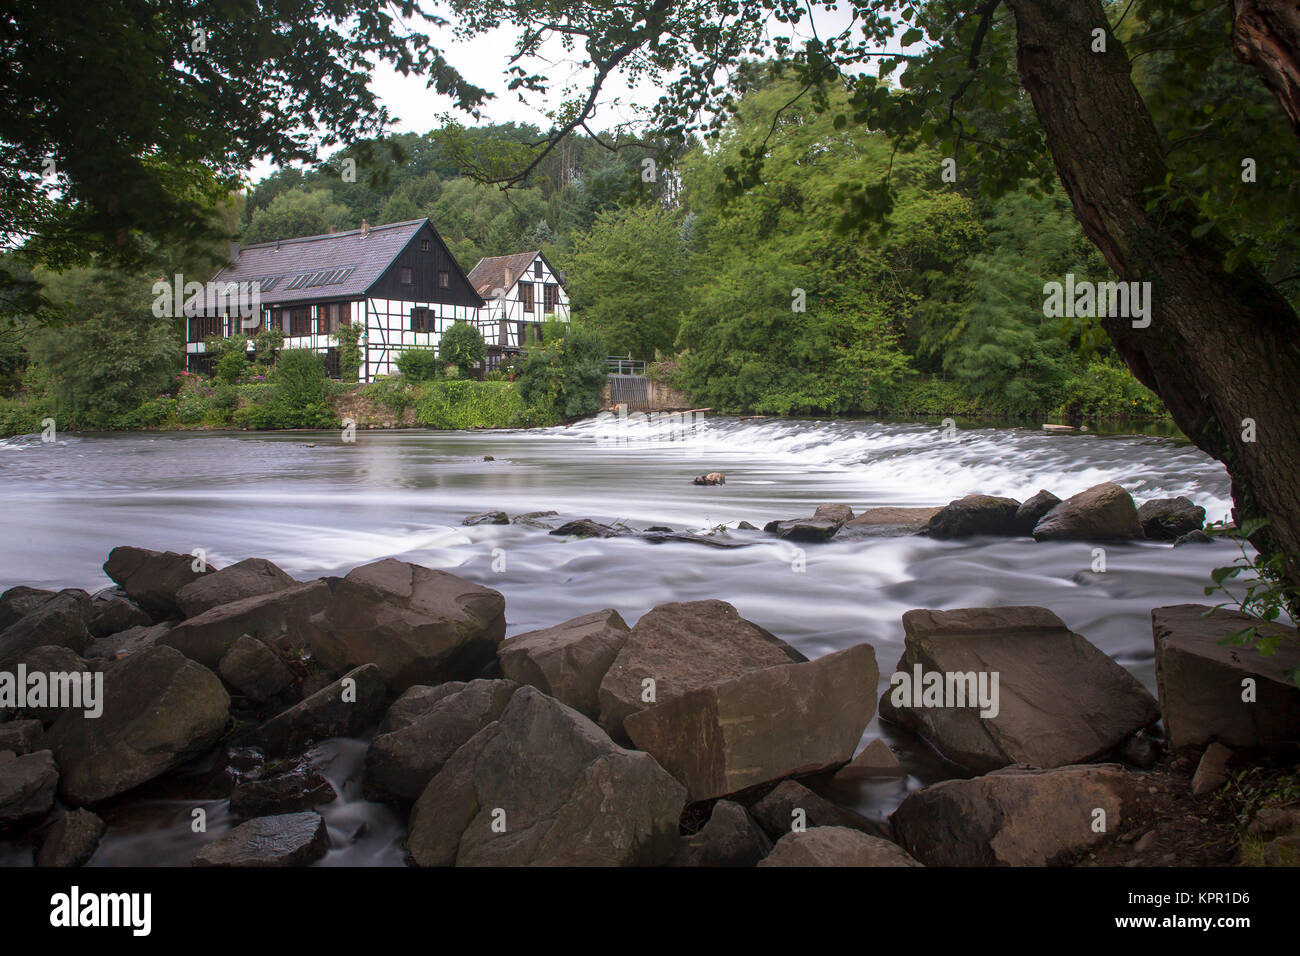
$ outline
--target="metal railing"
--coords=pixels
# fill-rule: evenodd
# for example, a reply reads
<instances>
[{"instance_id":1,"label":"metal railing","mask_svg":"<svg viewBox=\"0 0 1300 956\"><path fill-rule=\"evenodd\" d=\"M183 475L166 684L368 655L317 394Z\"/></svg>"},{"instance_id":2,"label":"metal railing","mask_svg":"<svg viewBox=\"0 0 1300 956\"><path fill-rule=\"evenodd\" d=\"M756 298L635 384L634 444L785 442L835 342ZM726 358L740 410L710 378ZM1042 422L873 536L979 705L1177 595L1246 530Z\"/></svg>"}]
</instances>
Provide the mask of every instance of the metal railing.
<instances>
[{"instance_id":1,"label":"metal railing","mask_svg":"<svg viewBox=\"0 0 1300 956\"><path fill-rule=\"evenodd\" d=\"M646 362L642 360L634 360L630 356L624 357L608 356L607 361L607 370L609 374L626 375L645 375Z\"/></svg>"}]
</instances>

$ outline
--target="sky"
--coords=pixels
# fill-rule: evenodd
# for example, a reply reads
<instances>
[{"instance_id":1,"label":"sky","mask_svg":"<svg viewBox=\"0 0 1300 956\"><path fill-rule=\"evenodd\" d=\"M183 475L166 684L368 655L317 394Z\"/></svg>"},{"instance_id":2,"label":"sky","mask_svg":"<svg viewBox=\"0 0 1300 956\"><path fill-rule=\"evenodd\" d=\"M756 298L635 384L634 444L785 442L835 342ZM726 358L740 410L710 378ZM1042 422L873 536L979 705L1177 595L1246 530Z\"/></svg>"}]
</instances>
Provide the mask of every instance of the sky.
<instances>
[{"instance_id":1,"label":"sky","mask_svg":"<svg viewBox=\"0 0 1300 956\"><path fill-rule=\"evenodd\" d=\"M382 63L372 73L371 87L394 118L393 132L424 134L440 125L440 116L451 113L467 126L509 122L530 123L546 130L550 124L544 113L578 91L586 91L590 74L578 68L578 53L565 53L556 42L544 51L550 62L525 65L533 72L543 73L551 79L551 89L545 99L534 94L524 103L517 94L506 90L506 70L519 30L507 25L464 42L454 38L451 27L441 28L421 23L408 25L426 32L452 65L469 81L498 95L484 105L481 121L454 110L451 99L426 88L426 78L413 75L403 76ZM607 80L591 127L599 132L636 119L636 107L652 105L661 92L648 82L631 88L616 74ZM812 25L822 37L842 31L851 21L851 11L814 7L811 19L796 27L769 21L769 37L793 30L796 37L809 38ZM258 163L249 173L253 182L261 180L277 168L269 163ZM444 5L434 3L426 9L449 20L454 17Z\"/></svg>"}]
</instances>

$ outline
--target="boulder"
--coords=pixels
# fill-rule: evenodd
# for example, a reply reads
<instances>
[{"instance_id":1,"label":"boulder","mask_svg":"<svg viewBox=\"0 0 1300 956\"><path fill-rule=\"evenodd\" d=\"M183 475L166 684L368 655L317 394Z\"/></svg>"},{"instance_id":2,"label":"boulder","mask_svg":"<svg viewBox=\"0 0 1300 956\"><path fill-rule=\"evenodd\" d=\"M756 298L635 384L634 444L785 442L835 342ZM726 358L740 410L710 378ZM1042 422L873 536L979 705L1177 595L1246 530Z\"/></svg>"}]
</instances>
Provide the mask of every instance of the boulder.
<instances>
[{"instance_id":1,"label":"boulder","mask_svg":"<svg viewBox=\"0 0 1300 956\"><path fill-rule=\"evenodd\" d=\"M0 727L0 750L7 750L19 755L31 753L38 749L43 732L42 722L35 719L24 719L3 723Z\"/></svg>"},{"instance_id":2,"label":"boulder","mask_svg":"<svg viewBox=\"0 0 1300 956\"><path fill-rule=\"evenodd\" d=\"M136 626L92 641L85 651L85 656L89 659L118 660L131 654L155 645L173 630L173 625L168 622L150 626Z\"/></svg>"},{"instance_id":3,"label":"boulder","mask_svg":"<svg viewBox=\"0 0 1300 956\"><path fill-rule=\"evenodd\" d=\"M93 855L106 828L102 819L89 810L78 808L63 813L49 829L35 857L36 867L79 867L88 862Z\"/></svg>"},{"instance_id":4,"label":"boulder","mask_svg":"<svg viewBox=\"0 0 1300 956\"><path fill-rule=\"evenodd\" d=\"M875 836L886 836L887 832L884 827L849 809L840 806L822 797L796 781L787 779L751 807L751 812L755 820L773 840L779 840L796 829L811 827L834 827L851 829Z\"/></svg>"},{"instance_id":5,"label":"boulder","mask_svg":"<svg viewBox=\"0 0 1300 956\"><path fill-rule=\"evenodd\" d=\"M104 673L102 715L91 719L81 710L65 711L46 733L45 742L53 750L62 773L60 784L63 801L73 805L93 804L136 787L207 751L223 735L229 716L229 698L218 677L170 647L153 647L128 657Z\"/></svg>"},{"instance_id":6,"label":"boulder","mask_svg":"<svg viewBox=\"0 0 1300 956\"><path fill-rule=\"evenodd\" d=\"M1096 759L1118 748L1132 734L1154 723L1160 715L1154 698L1121 666L1067 626L1046 608L1014 606L952 610L912 610L904 613L905 649L880 704L881 716L918 733L947 759L977 774L1019 762L1046 769ZM978 699L985 692L992 705L985 709Z\"/></svg>"},{"instance_id":7,"label":"boulder","mask_svg":"<svg viewBox=\"0 0 1300 956\"><path fill-rule=\"evenodd\" d=\"M87 662L67 647L53 646L40 646L25 652L15 659L0 663L0 671L14 673L19 663L25 666L27 675L39 674L44 675L46 704L39 707L29 700L27 706L23 708L24 715L47 725L52 723L68 710L68 706L55 706L50 698L55 692L75 694L74 703L90 705L85 696L88 690L84 676L91 672ZM73 685L81 685L74 690Z\"/></svg>"},{"instance_id":8,"label":"boulder","mask_svg":"<svg viewBox=\"0 0 1300 956\"><path fill-rule=\"evenodd\" d=\"M502 511L489 511L465 517L461 523L465 526L475 526L485 524L505 525L510 523L510 519L506 512Z\"/></svg>"},{"instance_id":9,"label":"boulder","mask_svg":"<svg viewBox=\"0 0 1300 956\"><path fill-rule=\"evenodd\" d=\"M54 803L59 776L54 757L50 750L46 749L0 761L0 824L42 816L50 810Z\"/></svg>"},{"instance_id":10,"label":"boulder","mask_svg":"<svg viewBox=\"0 0 1300 956\"><path fill-rule=\"evenodd\" d=\"M766 532L791 541L816 543L830 540L840 529L842 522L833 519L812 517L768 522L762 529Z\"/></svg>"},{"instance_id":11,"label":"boulder","mask_svg":"<svg viewBox=\"0 0 1300 956\"><path fill-rule=\"evenodd\" d=\"M1061 499L1047 490L1040 490L1020 504L1012 521L1013 532L1018 535L1028 536L1032 534L1034 528L1043 517L1060 503Z\"/></svg>"},{"instance_id":12,"label":"boulder","mask_svg":"<svg viewBox=\"0 0 1300 956\"><path fill-rule=\"evenodd\" d=\"M499 720L483 728L450 758L422 793L411 812L408 851L417 865L561 865L592 866L665 864L674 856L679 844L678 821L685 802L685 790L647 754L622 749L585 716L527 685L515 693Z\"/></svg>"},{"instance_id":13,"label":"boulder","mask_svg":"<svg viewBox=\"0 0 1300 956\"><path fill-rule=\"evenodd\" d=\"M1216 741L1207 747L1198 764L1191 783L1191 791L1196 797L1215 791L1228 780L1228 765L1232 757L1232 750Z\"/></svg>"},{"instance_id":14,"label":"boulder","mask_svg":"<svg viewBox=\"0 0 1300 956\"><path fill-rule=\"evenodd\" d=\"M1231 748L1279 752L1300 740L1300 691L1288 675L1300 662L1295 629L1276 624L1270 626L1286 634L1271 657L1263 657L1253 648L1221 643L1233 632L1260 623L1255 619L1231 610L1189 604L1157 608L1152 611L1157 685L1167 738L1172 749L1204 746L1214 739Z\"/></svg>"},{"instance_id":15,"label":"boulder","mask_svg":"<svg viewBox=\"0 0 1300 956\"><path fill-rule=\"evenodd\" d=\"M133 547L118 547L113 549L103 567L104 572L136 603L156 618L175 615L182 612L175 596L180 589L205 574L216 571L215 566L203 564L193 556L170 552L161 552ZM195 565L204 566L204 571L197 570Z\"/></svg>"},{"instance_id":16,"label":"boulder","mask_svg":"<svg viewBox=\"0 0 1300 956\"><path fill-rule=\"evenodd\" d=\"M176 591L176 601L185 617L193 617L220 605L284 590L298 583L272 562L261 558L249 558L221 570L202 576Z\"/></svg>"},{"instance_id":17,"label":"boulder","mask_svg":"<svg viewBox=\"0 0 1300 956\"><path fill-rule=\"evenodd\" d=\"M860 644L812 661L780 665L750 672L723 683L692 690L627 716L623 726L636 746L649 754L686 786L692 800L703 800L736 792L756 784L835 767L849 760L874 712L874 692L878 676L874 652L870 645Z\"/></svg>"},{"instance_id":18,"label":"boulder","mask_svg":"<svg viewBox=\"0 0 1300 956\"><path fill-rule=\"evenodd\" d=\"M311 648L316 660L335 672L369 663L377 663L392 688L397 692L413 685L474 678L494 657L505 631L504 597L499 592L447 573L388 558L353 570L345 578L329 578L330 593L323 629L313 632Z\"/></svg>"},{"instance_id":19,"label":"boulder","mask_svg":"<svg viewBox=\"0 0 1300 956\"><path fill-rule=\"evenodd\" d=\"M851 507L845 504L835 503L821 504L816 508L813 517L819 519L825 519L835 521L840 524L844 524L854 518L854 513Z\"/></svg>"},{"instance_id":20,"label":"boulder","mask_svg":"<svg viewBox=\"0 0 1300 956\"><path fill-rule=\"evenodd\" d=\"M255 703L264 702L287 688L294 681L294 675L276 653L260 641L247 635L242 635L223 656L219 664L218 673L227 684Z\"/></svg>"},{"instance_id":21,"label":"boulder","mask_svg":"<svg viewBox=\"0 0 1300 956\"><path fill-rule=\"evenodd\" d=\"M883 740L877 738L870 741L864 749L834 775L834 780L838 782L889 777L905 776L906 772L895 755Z\"/></svg>"},{"instance_id":22,"label":"boulder","mask_svg":"<svg viewBox=\"0 0 1300 956\"><path fill-rule=\"evenodd\" d=\"M231 791L229 804L231 813L245 817L259 817L303 811L336 800L337 794L327 778L314 769L306 768L262 779L243 781L236 784Z\"/></svg>"},{"instance_id":23,"label":"boulder","mask_svg":"<svg viewBox=\"0 0 1300 956\"><path fill-rule=\"evenodd\" d=\"M927 527L929 536L942 539L962 538L977 535L1015 535L1015 517L1021 503L1015 499L976 494L972 494L951 502L934 515L929 521Z\"/></svg>"},{"instance_id":24,"label":"boulder","mask_svg":"<svg viewBox=\"0 0 1300 956\"><path fill-rule=\"evenodd\" d=\"M1174 542L1174 547L1195 544L1212 544L1214 540L1210 535L1200 530L1195 530L1179 536Z\"/></svg>"},{"instance_id":25,"label":"boulder","mask_svg":"<svg viewBox=\"0 0 1300 956\"><path fill-rule=\"evenodd\" d=\"M511 519L511 524L521 524L543 530L551 530L551 525L542 519L556 518L559 512L552 510L523 513L515 516Z\"/></svg>"},{"instance_id":26,"label":"boulder","mask_svg":"<svg viewBox=\"0 0 1300 956\"><path fill-rule=\"evenodd\" d=\"M278 714L252 732L251 740L269 755L282 756L300 751L313 741L333 737L356 737L378 720L389 697L381 669L375 664L366 664L351 671L344 676Z\"/></svg>"},{"instance_id":27,"label":"boulder","mask_svg":"<svg viewBox=\"0 0 1300 956\"><path fill-rule=\"evenodd\" d=\"M931 519L943 509L939 507L879 507L866 509L846 522L844 527L851 528L886 526L910 526L918 529L927 525Z\"/></svg>"},{"instance_id":28,"label":"boulder","mask_svg":"<svg viewBox=\"0 0 1300 956\"><path fill-rule=\"evenodd\" d=\"M241 824L228 834L204 846L193 859L194 866L245 867L281 867L304 866L319 860L328 852L330 841L324 820L317 812L305 811L258 818Z\"/></svg>"},{"instance_id":29,"label":"boulder","mask_svg":"<svg viewBox=\"0 0 1300 956\"><path fill-rule=\"evenodd\" d=\"M127 596L124 590L118 587L104 589L93 595L88 629L93 639L99 639L136 627L149 627L153 621L148 614Z\"/></svg>"},{"instance_id":30,"label":"boulder","mask_svg":"<svg viewBox=\"0 0 1300 956\"><path fill-rule=\"evenodd\" d=\"M1105 482L1091 487L1061 502L1050 510L1033 529L1032 534L1036 541L1069 540L1099 541L1141 539L1143 534L1136 507L1129 493L1115 483Z\"/></svg>"},{"instance_id":31,"label":"boulder","mask_svg":"<svg viewBox=\"0 0 1300 956\"><path fill-rule=\"evenodd\" d=\"M895 843L848 828L832 826L819 826L796 832L788 833L778 841L770 854L758 865L764 867L918 867L922 865Z\"/></svg>"},{"instance_id":32,"label":"boulder","mask_svg":"<svg viewBox=\"0 0 1300 956\"><path fill-rule=\"evenodd\" d=\"M285 651L298 650L308 646L319 636L331 594L330 586L322 579L216 606L177 625L157 642L161 645L171 646L209 669L216 670L224 656L242 636L248 635Z\"/></svg>"},{"instance_id":33,"label":"boulder","mask_svg":"<svg viewBox=\"0 0 1300 956\"><path fill-rule=\"evenodd\" d=\"M550 535L563 536L609 538L621 535L622 531L611 526L602 524L589 519L575 519L549 531Z\"/></svg>"},{"instance_id":34,"label":"boulder","mask_svg":"<svg viewBox=\"0 0 1300 956\"><path fill-rule=\"evenodd\" d=\"M1140 777L1115 764L1092 764L1042 770L1019 767L1007 768L973 779L950 779L909 794L890 818L896 839L911 855L928 866L1044 866L1063 861L1063 857L1110 842L1135 803Z\"/></svg>"},{"instance_id":35,"label":"boulder","mask_svg":"<svg viewBox=\"0 0 1300 956\"><path fill-rule=\"evenodd\" d=\"M499 718L519 685L510 680L476 680L465 684L460 690L435 700L421 713L408 720L388 718L386 732L376 735L367 753L363 783L365 793L369 799L415 800L447 761L472 737L484 727Z\"/></svg>"},{"instance_id":36,"label":"boulder","mask_svg":"<svg viewBox=\"0 0 1300 956\"><path fill-rule=\"evenodd\" d=\"M593 719L598 717L598 692L603 679L628 637L629 627L616 610L606 609L575 618L550 628L528 632L505 640L497 651L504 677L519 683L531 685Z\"/></svg>"},{"instance_id":37,"label":"boulder","mask_svg":"<svg viewBox=\"0 0 1300 956\"><path fill-rule=\"evenodd\" d=\"M55 596L56 591L34 588L20 585L11 588L0 594L0 631L6 630L11 625Z\"/></svg>"},{"instance_id":38,"label":"boulder","mask_svg":"<svg viewBox=\"0 0 1300 956\"><path fill-rule=\"evenodd\" d=\"M426 714L441 700L467 687L470 682L458 681L450 681L436 685L414 685L402 693L390 706L378 728L377 734L385 734L399 730Z\"/></svg>"},{"instance_id":39,"label":"boulder","mask_svg":"<svg viewBox=\"0 0 1300 956\"><path fill-rule=\"evenodd\" d=\"M662 604L639 618L602 680L598 692L600 723L615 740L627 740L623 727L625 717L651 704L666 702L689 691L722 682L757 669L806 660L802 654L761 627L740 617L734 606L719 600Z\"/></svg>"},{"instance_id":40,"label":"boulder","mask_svg":"<svg viewBox=\"0 0 1300 956\"><path fill-rule=\"evenodd\" d=\"M90 621L91 601L89 594L81 589L65 589L39 604L0 633L0 661L11 660L36 647L47 645L68 647L79 653L85 650L91 639L88 627Z\"/></svg>"},{"instance_id":41,"label":"boulder","mask_svg":"<svg viewBox=\"0 0 1300 956\"><path fill-rule=\"evenodd\" d=\"M699 832L683 840L682 845L672 862L673 866L698 867L753 867L770 852L772 844L766 835L750 816L743 806L727 800L719 800L714 804L709 820Z\"/></svg>"},{"instance_id":42,"label":"boulder","mask_svg":"<svg viewBox=\"0 0 1300 956\"><path fill-rule=\"evenodd\" d=\"M1202 530L1206 514L1205 509L1183 496L1172 498L1152 499L1144 502L1138 510L1138 519L1147 538L1155 540L1175 540L1184 535Z\"/></svg>"}]
</instances>

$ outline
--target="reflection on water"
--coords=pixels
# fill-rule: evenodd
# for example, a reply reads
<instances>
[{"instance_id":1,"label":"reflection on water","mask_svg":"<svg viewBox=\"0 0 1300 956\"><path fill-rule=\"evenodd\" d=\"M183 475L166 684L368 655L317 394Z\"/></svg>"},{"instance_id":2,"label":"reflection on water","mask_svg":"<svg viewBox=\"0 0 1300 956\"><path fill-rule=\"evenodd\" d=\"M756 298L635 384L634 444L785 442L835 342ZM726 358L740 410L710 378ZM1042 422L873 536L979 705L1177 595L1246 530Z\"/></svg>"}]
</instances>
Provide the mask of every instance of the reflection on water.
<instances>
[{"instance_id":1,"label":"reflection on water","mask_svg":"<svg viewBox=\"0 0 1300 956\"><path fill-rule=\"evenodd\" d=\"M354 445L329 432L263 435L240 433L66 436L53 446L28 438L0 442L0 502L6 517L0 588L21 584L95 588L109 584L99 567L112 547L123 544L188 552L200 547L217 566L252 556L267 557L301 579L337 572L389 555L448 570L505 593L509 635L606 607L617 608L630 623L657 603L720 598L813 657L865 640L876 648L883 689L902 650L901 614L911 607L1044 604L1154 689L1149 610L1160 605L1201 601L1210 570L1237 554L1228 543L1177 548L1151 543L1108 545L1106 574L1092 574L1092 544L1036 544L1027 538L938 541L915 537L863 539L805 546L804 571L794 545L753 534L753 546L728 550L635 540L563 540L523 525L462 527L462 517L493 508L516 513L554 509L564 516L698 530L807 514L820 502L846 502L855 508L941 504L972 491L1025 498L1043 487L1064 498L1100 481L1117 481L1139 499L1187 494L1218 520L1231 508L1224 468L1188 444L1167 438L995 428L965 429L946 441L937 425L716 419L683 435L669 423L595 422L528 432L359 432ZM874 784L842 797L880 817L911 787L938 772L920 753L909 781ZM326 861L356 862L366 854L391 862L385 835L350 856L333 853ZM714 469L727 473L725 486L692 486L691 477ZM352 821L330 820L337 850ZM505 568L493 571L496 548Z\"/></svg>"}]
</instances>

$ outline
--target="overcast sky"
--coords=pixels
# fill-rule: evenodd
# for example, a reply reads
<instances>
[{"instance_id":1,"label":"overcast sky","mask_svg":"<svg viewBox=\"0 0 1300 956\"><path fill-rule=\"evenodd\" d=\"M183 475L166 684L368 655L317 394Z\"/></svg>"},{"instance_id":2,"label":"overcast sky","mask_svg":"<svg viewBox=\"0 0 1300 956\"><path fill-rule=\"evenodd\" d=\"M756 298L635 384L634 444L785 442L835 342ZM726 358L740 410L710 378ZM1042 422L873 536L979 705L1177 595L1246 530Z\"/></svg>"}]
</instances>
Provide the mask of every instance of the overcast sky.
<instances>
[{"instance_id":1,"label":"overcast sky","mask_svg":"<svg viewBox=\"0 0 1300 956\"><path fill-rule=\"evenodd\" d=\"M505 26L467 42L456 41L451 31L422 24L418 27L429 35L450 62L469 81L497 95L484 105L482 124L513 122L533 124L544 130L550 125L544 111L588 88L590 74L577 68L578 52L567 54L556 43L548 52L550 62L525 64L525 68L549 77L552 88L545 98L533 94L523 103L517 93L506 91L506 70L519 30ZM395 119L394 131L423 134L440 125L439 116L453 112L465 125L478 125L469 115L454 111L451 99L426 88L426 77L403 76L382 63L373 73L372 88ZM635 107L652 105L661 92L648 82L632 89L617 75L606 81L592 129L604 130L636 119ZM814 8L814 18L796 27L769 21L769 35L780 35L794 28L796 37L809 38L812 23L822 38L842 31L851 21L851 10ZM269 163L258 163L251 172L252 181L260 180L276 168ZM450 12L436 3L429 9L450 20Z\"/></svg>"}]
</instances>

